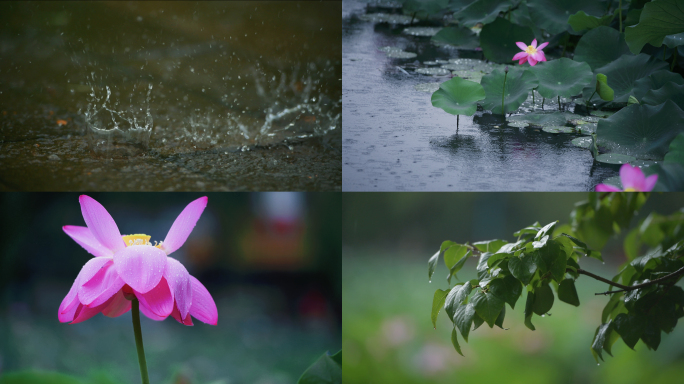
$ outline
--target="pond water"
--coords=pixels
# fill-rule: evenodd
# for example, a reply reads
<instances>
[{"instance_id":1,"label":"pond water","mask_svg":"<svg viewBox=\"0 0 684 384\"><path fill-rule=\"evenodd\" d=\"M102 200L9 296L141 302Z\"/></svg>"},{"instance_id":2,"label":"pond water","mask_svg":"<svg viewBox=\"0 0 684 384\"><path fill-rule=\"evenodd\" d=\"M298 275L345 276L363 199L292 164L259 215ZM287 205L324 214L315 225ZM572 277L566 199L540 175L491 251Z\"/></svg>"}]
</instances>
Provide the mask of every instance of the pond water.
<instances>
[{"instance_id":1,"label":"pond water","mask_svg":"<svg viewBox=\"0 0 684 384\"><path fill-rule=\"evenodd\" d=\"M540 128L511 126L500 117L480 110L472 117L460 116L457 130L457 117L431 105L431 95L441 82L448 81L451 75L440 75L443 71L428 69L440 67L438 60L458 65L457 57L481 58L480 52L459 50L430 44L430 28L413 29L412 35L403 31L408 25L381 23L371 21L381 19L402 20L399 16L368 16L379 11L392 15L395 10L375 7L367 8L367 1L344 0L342 29L343 117L343 190L348 191L581 191L593 190L595 185L618 174L619 166L595 162L588 150L572 145L571 140L582 136L578 133L547 133ZM530 99L523 105L525 111L541 111L541 97L537 94L533 108ZM570 100L562 101L568 120L581 117L573 115L574 105ZM545 100L544 111L558 111L557 100ZM432 72L438 75L423 74Z\"/></svg>"},{"instance_id":2,"label":"pond water","mask_svg":"<svg viewBox=\"0 0 684 384\"><path fill-rule=\"evenodd\" d=\"M2 2L0 11L0 190L341 190L341 57L340 2L244 2Z\"/></svg>"}]
</instances>

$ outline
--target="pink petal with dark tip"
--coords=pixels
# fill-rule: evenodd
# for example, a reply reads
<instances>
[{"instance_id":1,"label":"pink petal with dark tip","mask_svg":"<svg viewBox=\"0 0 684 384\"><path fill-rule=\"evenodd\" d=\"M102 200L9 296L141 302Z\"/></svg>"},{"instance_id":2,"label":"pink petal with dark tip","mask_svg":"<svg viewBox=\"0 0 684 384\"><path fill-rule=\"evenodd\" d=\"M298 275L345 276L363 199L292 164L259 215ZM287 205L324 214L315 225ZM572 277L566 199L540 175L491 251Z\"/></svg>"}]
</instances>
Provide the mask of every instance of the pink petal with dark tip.
<instances>
[{"instance_id":1,"label":"pink petal with dark tip","mask_svg":"<svg viewBox=\"0 0 684 384\"><path fill-rule=\"evenodd\" d=\"M191 315L188 313L184 319L181 318L180 313L177 306L174 305L174 308L171 314L171 315L175 320L184 325L188 326L192 326L194 325L191 318Z\"/></svg>"},{"instance_id":2,"label":"pink petal with dark tip","mask_svg":"<svg viewBox=\"0 0 684 384\"><path fill-rule=\"evenodd\" d=\"M103 303L108 300L118 292L126 284L118 275L111 261L97 272L90 281L82 284L78 292L79 301L86 306L91 307L95 307Z\"/></svg>"},{"instance_id":3,"label":"pink petal with dark tip","mask_svg":"<svg viewBox=\"0 0 684 384\"><path fill-rule=\"evenodd\" d=\"M123 281L136 291L142 293L146 293L156 287L161 279L166 265L166 254L161 250L155 247L148 245L133 245L125 248L114 254L113 258L116 271Z\"/></svg>"},{"instance_id":4,"label":"pink petal with dark tip","mask_svg":"<svg viewBox=\"0 0 684 384\"><path fill-rule=\"evenodd\" d=\"M192 286L189 274L185 268L180 262L173 258L167 256L167 261L166 268L164 272L164 276L168 282L170 288L177 306L180 312L181 318L186 318L190 309L192 302Z\"/></svg>"},{"instance_id":5,"label":"pink petal with dark tip","mask_svg":"<svg viewBox=\"0 0 684 384\"><path fill-rule=\"evenodd\" d=\"M142 294L136 294L142 306L144 306L156 315L160 317L167 317L173 309L174 301L173 296L167 282L163 276L158 285L146 293Z\"/></svg>"},{"instance_id":6,"label":"pink petal with dark tip","mask_svg":"<svg viewBox=\"0 0 684 384\"><path fill-rule=\"evenodd\" d=\"M521 50L525 51L527 49L527 45L525 43L521 42L516 42L516 44Z\"/></svg>"},{"instance_id":7,"label":"pink petal with dark tip","mask_svg":"<svg viewBox=\"0 0 684 384\"><path fill-rule=\"evenodd\" d=\"M622 190L614 186L606 184L598 184L595 189L596 192L621 192Z\"/></svg>"},{"instance_id":8,"label":"pink petal with dark tip","mask_svg":"<svg viewBox=\"0 0 684 384\"><path fill-rule=\"evenodd\" d=\"M162 249L166 252L167 255L172 253L183 245L190 233L191 233L207 204L208 198L205 196L194 201L187 205L186 207L176 219L169 231L162 245Z\"/></svg>"},{"instance_id":9,"label":"pink petal with dark tip","mask_svg":"<svg viewBox=\"0 0 684 384\"><path fill-rule=\"evenodd\" d=\"M120 316L127 312L131 309L131 301L126 299L124 295L122 290L118 291L113 299L107 307L102 310L103 315L107 316L112 318Z\"/></svg>"},{"instance_id":10,"label":"pink petal with dark tip","mask_svg":"<svg viewBox=\"0 0 684 384\"><path fill-rule=\"evenodd\" d=\"M112 257L113 252L101 244L99 242L94 236L88 227L66 225L61 229L87 251L97 257Z\"/></svg>"},{"instance_id":11,"label":"pink petal with dark tip","mask_svg":"<svg viewBox=\"0 0 684 384\"><path fill-rule=\"evenodd\" d=\"M87 195L81 195L79 199L83 216L85 221L93 236L97 239L100 244L114 252L123 249L125 245L121 235L115 222L111 216L101 204Z\"/></svg>"},{"instance_id":12,"label":"pink petal with dark tip","mask_svg":"<svg viewBox=\"0 0 684 384\"><path fill-rule=\"evenodd\" d=\"M190 276L193 292L192 304L189 313L195 318L205 323L213 325L217 325L218 316L217 309L214 301L207 289L194 277Z\"/></svg>"}]
</instances>

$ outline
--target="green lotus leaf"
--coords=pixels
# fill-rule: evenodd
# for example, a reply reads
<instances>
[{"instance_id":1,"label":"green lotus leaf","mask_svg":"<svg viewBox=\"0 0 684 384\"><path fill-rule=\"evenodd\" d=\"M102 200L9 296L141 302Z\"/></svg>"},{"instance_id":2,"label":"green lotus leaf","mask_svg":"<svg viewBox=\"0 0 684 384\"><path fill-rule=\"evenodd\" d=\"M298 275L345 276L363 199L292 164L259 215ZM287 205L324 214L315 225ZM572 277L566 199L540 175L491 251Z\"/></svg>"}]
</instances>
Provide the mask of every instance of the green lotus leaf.
<instances>
[{"instance_id":1,"label":"green lotus leaf","mask_svg":"<svg viewBox=\"0 0 684 384\"><path fill-rule=\"evenodd\" d=\"M680 107L680 109L684 110L684 84L676 84L671 82L666 84L662 87L656 90L650 90L643 98L643 103L653 105L657 105L663 103L668 100L672 101Z\"/></svg>"},{"instance_id":2,"label":"green lotus leaf","mask_svg":"<svg viewBox=\"0 0 684 384\"><path fill-rule=\"evenodd\" d=\"M448 6L449 0L404 0L402 9L404 13L411 15L415 14L416 17L421 18L427 18L432 16L441 15L443 10Z\"/></svg>"},{"instance_id":3,"label":"green lotus leaf","mask_svg":"<svg viewBox=\"0 0 684 384\"><path fill-rule=\"evenodd\" d=\"M497 18L494 22L484 25L480 34L480 44L484 55L488 60L500 63L507 63L512 62L512 58L516 53L520 52L520 48L517 47L516 42L524 42L529 45L535 37L531 29L514 24L503 18Z\"/></svg>"},{"instance_id":4,"label":"green lotus leaf","mask_svg":"<svg viewBox=\"0 0 684 384\"><path fill-rule=\"evenodd\" d=\"M648 76L640 79L635 82L633 94L636 98L640 100L651 90L656 90L669 83L680 84L678 85L684 84L684 79L680 74L672 72L666 69L660 70L654 72Z\"/></svg>"},{"instance_id":5,"label":"green lotus leaf","mask_svg":"<svg viewBox=\"0 0 684 384\"><path fill-rule=\"evenodd\" d=\"M547 126L542 128L542 131L549 133L557 134L560 133L571 133L575 130L571 127L563 126Z\"/></svg>"},{"instance_id":6,"label":"green lotus leaf","mask_svg":"<svg viewBox=\"0 0 684 384\"><path fill-rule=\"evenodd\" d=\"M574 61L567 58L543 62L529 69L539 80L539 86L537 90L543 97L549 98L553 98L557 96L570 97L580 94L583 88L592 82L593 78L593 74L590 67L587 63Z\"/></svg>"},{"instance_id":7,"label":"green lotus leaf","mask_svg":"<svg viewBox=\"0 0 684 384\"><path fill-rule=\"evenodd\" d=\"M670 142L680 133L684 131L684 112L673 101L669 100L664 103L656 106L641 104L633 104L622 109L610 117L599 121L597 130L598 144L606 148L610 151L630 155L642 159L661 160L668 151Z\"/></svg>"},{"instance_id":8,"label":"green lotus leaf","mask_svg":"<svg viewBox=\"0 0 684 384\"><path fill-rule=\"evenodd\" d=\"M575 50L574 60L587 62L593 71L619 58L625 54L630 54L629 49L624 39L624 35L620 34L616 29L604 26L600 26L591 30L581 37Z\"/></svg>"},{"instance_id":9,"label":"green lotus leaf","mask_svg":"<svg viewBox=\"0 0 684 384\"><path fill-rule=\"evenodd\" d=\"M663 44L667 45L667 47L672 48L678 47L679 46L684 45L684 32L680 33L666 36L663 41Z\"/></svg>"},{"instance_id":10,"label":"green lotus leaf","mask_svg":"<svg viewBox=\"0 0 684 384\"><path fill-rule=\"evenodd\" d=\"M478 38L474 32L468 28L462 27L447 27L441 29L438 33L433 36L431 40L434 42L440 42L452 45L464 49L473 49L479 46L479 42Z\"/></svg>"},{"instance_id":11,"label":"green lotus leaf","mask_svg":"<svg viewBox=\"0 0 684 384\"><path fill-rule=\"evenodd\" d=\"M579 137L572 140L571 143L576 146L582 148L588 149L591 145L592 141L591 137Z\"/></svg>"},{"instance_id":12,"label":"green lotus leaf","mask_svg":"<svg viewBox=\"0 0 684 384\"><path fill-rule=\"evenodd\" d=\"M568 22L569 17L581 10L592 16L602 16L605 12L605 7L601 2L594 0L528 0L527 5L529 12L531 18L538 27L553 35L558 34L567 30Z\"/></svg>"},{"instance_id":13,"label":"green lotus leaf","mask_svg":"<svg viewBox=\"0 0 684 384\"><path fill-rule=\"evenodd\" d=\"M615 13L606 15L602 17L598 17L587 15L584 11L580 11L575 14L569 17L568 22L574 31L579 32L586 30L590 30L600 26L608 26L612 21L615 17Z\"/></svg>"},{"instance_id":14,"label":"green lotus leaf","mask_svg":"<svg viewBox=\"0 0 684 384\"><path fill-rule=\"evenodd\" d=\"M614 102L627 102L629 96L633 91L637 80L648 76L656 71L667 67L667 63L646 54L640 54L636 56L624 55L607 65L595 70L595 71L606 75L608 79L608 84L614 91ZM584 92L590 94L594 91L590 89Z\"/></svg>"},{"instance_id":15,"label":"green lotus leaf","mask_svg":"<svg viewBox=\"0 0 684 384\"><path fill-rule=\"evenodd\" d=\"M684 32L684 7L681 0L659 0L645 4L641 13L638 25L625 28L625 39L632 53L636 54L640 53L644 45L648 43L656 47L660 47L662 45L664 38L668 35L678 34Z\"/></svg>"},{"instance_id":16,"label":"green lotus leaf","mask_svg":"<svg viewBox=\"0 0 684 384\"><path fill-rule=\"evenodd\" d=\"M669 151L664 157L664 161L668 163L679 163L684 165L684 134L678 134L675 138L670 144Z\"/></svg>"},{"instance_id":17,"label":"green lotus leaf","mask_svg":"<svg viewBox=\"0 0 684 384\"><path fill-rule=\"evenodd\" d=\"M477 102L481 100L485 99L485 91L481 84L455 77L454 78L441 84L440 89L433 93L431 100L434 107L442 108L448 113L456 115L466 115L471 116L477 111Z\"/></svg>"},{"instance_id":18,"label":"green lotus leaf","mask_svg":"<svg viewBox=\"0 0 684 384\"><path fill-rule=\"evenodd\" d=\"M603 100L608 101L612 101L614 98L614 93L613 89L608 86L607 81L607 76L603 74L599 73L596 76L597 81L596 82L596 92Z\"/></svg>"},{"instance_id":19,"label":"green lotus leaf","mask_svg":"<svg viewBox=\"0 0 684 384\"><path fill-rule=\"evenodd\" d=\"M595 158L596 161L604 163L613 164L624 164L629 163L636 160L636 158L632 156L615 153L608 153L604 154L601 154Z\"/></svg>"},{"instance_id":20,"label":"green lotus leaf","mask_svg":"<svg viewBox=\"0 0 684 384\"><path fill-rule=\"evenodd\" d=\"M477 0L454 14L454 19L459 21L460 24L470 28L478 23L487 24L491 23L497 17L499 13L508 9L514 4L509 0Z\"/></svg>"},{"instance_id":21,"label":"green lotus leaf","mask_svg":"<svg viewBox=\"0 0 684 384\"><path fill-rule=\"evenodd\" d=\"M513 121L524 122L528 124L542 127L549 126L562 126L568 122L568 114L561 112L556 111L548 112L541 111L537 112L521 115L511 116L508 120Z\"/></svg>"},{"instance_id":22,"label":"green lotus leaf","mask_svg":"<svg viewBox=\"0 0 684 384\"><path fill-rule=\"evenodd\" d=\"M507 112L515 111L527 98L530 91L537 86L538 82L535 76L527 70L514 67L510 69L505 81L505 91L504 90L504 84L505 72L500 69L494 70L493 72L482 77L481 83L486 93L486 97L482 103L484 108L490 110L495 114L502 114L502 92L505 92L504 109Z\"/></svg>"}]
</instances>

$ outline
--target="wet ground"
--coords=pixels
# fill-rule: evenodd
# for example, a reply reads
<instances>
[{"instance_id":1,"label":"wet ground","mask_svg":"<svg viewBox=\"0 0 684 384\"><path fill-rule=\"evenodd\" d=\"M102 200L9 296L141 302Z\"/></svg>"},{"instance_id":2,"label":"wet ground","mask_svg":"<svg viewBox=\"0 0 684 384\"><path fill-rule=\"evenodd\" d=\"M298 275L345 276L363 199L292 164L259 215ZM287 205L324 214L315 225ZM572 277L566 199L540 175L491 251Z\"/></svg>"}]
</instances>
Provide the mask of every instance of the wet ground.
<instances>
[{"instance_id":1,"label":"wet ground","mask_svg":"<svg viewBox=\"0 0 684 384\"><path fill-rule=\"evenodd\" d=\"M0 190L341 190L341 119L340 2L300 2L87 2L3 2L0 7Z\"/></svg>"},{"instance_id":2,"label":"wet ground","mask_svg":"<svg viewBox=\"0 0 684 384\"><path fill-rule=\"evenodd\" d=\"M588 191L605 179L617 175L620 166L594 162L590 152L571 143L580 134L548 133L533 127L514 127L504 123L503 118L480 110L473 117L461 116L457 131L457 118L431 105L430 97L440 82L448 81L449 76L431 76L417 73L416 69L428 67L423 62L464 57L476 58L481 53L431 45L429 36L413 36L403 32L405 25L371 22L359 18L366 18L366 1L343 0L342 66L343 76L343 191ZM418 55L411 58L391 58L379 48L395 47ZM431 92L416 91L416 85L435 82ZM558 110L556 101L546 100L545 110ZM394 12L386 9L372 8L371 12ZM568 103L567 112L574 112L574 104ZM541 110L538 95L534 110Z\"/></svg>"}]
</instances>

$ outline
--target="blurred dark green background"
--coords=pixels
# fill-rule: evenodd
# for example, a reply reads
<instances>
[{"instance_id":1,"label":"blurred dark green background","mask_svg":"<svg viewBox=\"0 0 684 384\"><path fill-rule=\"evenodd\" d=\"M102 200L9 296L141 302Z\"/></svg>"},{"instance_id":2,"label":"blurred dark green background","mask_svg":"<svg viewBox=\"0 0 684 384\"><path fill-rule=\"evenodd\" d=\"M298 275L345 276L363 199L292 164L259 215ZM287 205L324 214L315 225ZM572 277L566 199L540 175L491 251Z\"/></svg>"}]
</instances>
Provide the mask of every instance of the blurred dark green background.
<instances>
[{"instance_id":1,"label":"blurred dark green background","mask_svg":"<svg viewBox=\"0 0 684 384\"><path fill-rule=\"evenodd\" d=\"M266 193L197 194L193 193L91 193L112 215L122 234L144 233L152 236L152 241L163 240L176 217L190 201L208 194L208 206L185 244L172 255L206 286L217 304L219 316L218 327L195 321L195 327L186 327L169 318L160 323L141 317L151 383L293 383L306 368L326 350L334 352L340 349L341 309L341 198L340 194ZM84 225L77 194L44 193L40 194L0 193L0 245L0 372L4 374L26 369L56 371L75 376L92 383L132 383L140 381L130 313L111 319L100 314L86 322L73 325L60 323L57 318L57 308L83 265L91 256L61 230L63 225Z\"/></svg>"},{"instance_id":2,"label":"blurred dark green background","mask_svg":"<svg viewBox=\"0 0 684 384\"><path fill-rule=\"evenodd\" d=\"M343 375L345 383L617 383L676 383L684 376L684 328L681 324L670 335L665 335L657 352L649 351L640 341L633 352L619 340L613 348L614 357L606 356L606 361L597 366L590 352L590 345L608 297L593 295L606 289L606 285L582 275L576 284L581 304L578 308L556 301L550 316L536 319L534 333L523 325L523 305L519 304L507 314L504 325L508 330L484 327L470 333L469 343L460 342L465 358L457 354L450 342L451 322L441 312L435 330L431 327L430 314L434 290L447 288L447 271L441 258L432 283L428 283L427 262L445 239L465 243L498 238L513 241L513 232L537 221L544 225L555 220L567 223L574 204L587 198L587 193L344 193L343 198L343 348L344 352ZM611 240L603 251L606 264L585 257L579 265L609 279L626 259L621 249L625 233ZM633 225L653 211L666 215L684 207L684 193L651 194ZM464 281L476 277L474 260L469 260L457 277Z\"/></svg>"}]
</instances>

